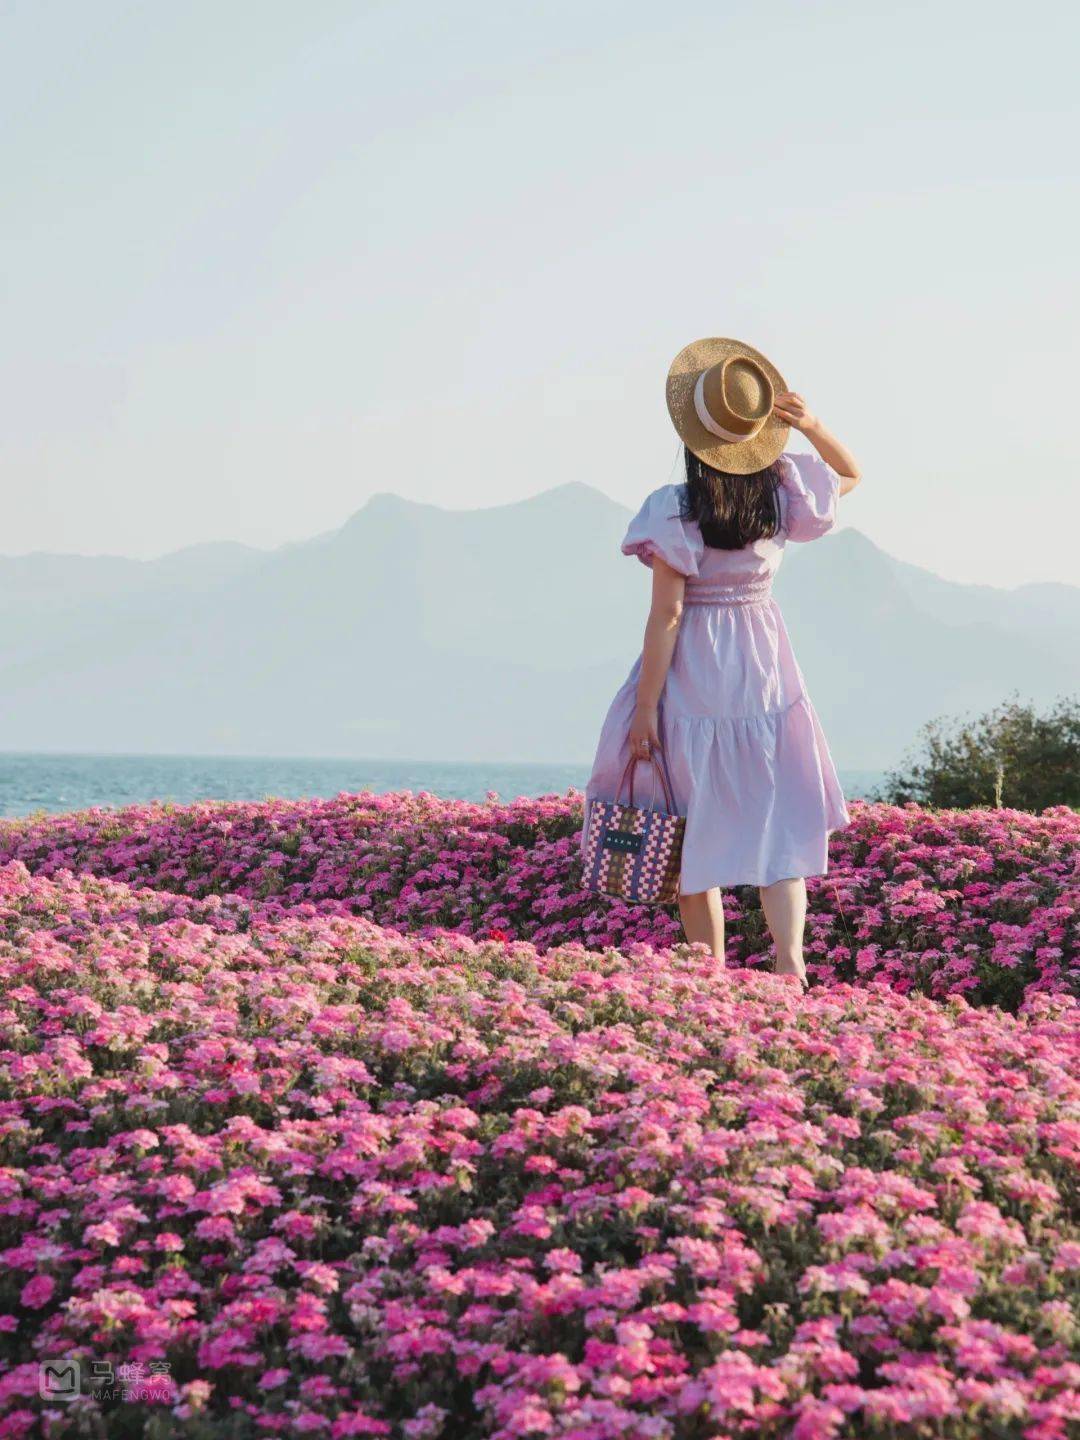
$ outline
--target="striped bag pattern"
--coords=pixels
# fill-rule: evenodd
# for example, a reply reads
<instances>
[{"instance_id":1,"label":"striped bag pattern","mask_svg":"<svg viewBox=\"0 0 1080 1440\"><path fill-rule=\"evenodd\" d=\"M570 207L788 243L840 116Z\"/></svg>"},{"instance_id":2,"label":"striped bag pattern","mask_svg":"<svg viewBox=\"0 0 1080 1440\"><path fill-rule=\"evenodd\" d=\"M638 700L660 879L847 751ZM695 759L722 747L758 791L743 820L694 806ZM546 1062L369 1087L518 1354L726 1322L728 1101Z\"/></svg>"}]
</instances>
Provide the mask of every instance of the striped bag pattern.
<instances>
[{"instance_id":1,"label":"striped bag pattern","mask_svg":"<svg viewBox=\"0 0 1080 1440\"><path fill-rule=\"evenodd\" d=\"M630 758L613 801L592 800L584 852L584 883L588 889L640 904L670 904L678 900L685 818L677 815L662 758L652 753L649 758L661 782L668 813L633 806L633 775L637 757ZM625 805L619 798L629 780L629 790Z\"/></svg>"}]
</instances>

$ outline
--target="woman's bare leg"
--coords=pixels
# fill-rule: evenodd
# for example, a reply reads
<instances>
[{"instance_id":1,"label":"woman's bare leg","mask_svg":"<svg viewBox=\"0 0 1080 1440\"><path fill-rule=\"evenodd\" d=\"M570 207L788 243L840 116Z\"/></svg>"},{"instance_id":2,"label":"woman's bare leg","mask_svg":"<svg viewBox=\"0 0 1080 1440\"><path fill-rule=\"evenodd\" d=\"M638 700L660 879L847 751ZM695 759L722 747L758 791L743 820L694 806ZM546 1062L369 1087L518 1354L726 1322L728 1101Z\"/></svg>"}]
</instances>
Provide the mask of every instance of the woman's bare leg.
<instances>
[{"instance_id":1,"label":"woman's bare leg","mask_svg":"<svg viewBox=\"0 0 1080 1440\"><path fill-rule=\"evenodd\" d=\"M724 917L720 887L713 887L706 891L679 895L679 907L686 939L690 943L703 943L708 945L713 955L723 962L724 956Z\"/></svg>"},{"instance_id":2,"label":"woman's bare leg","mask_svg":"<svg viewBox=\"0 0 1080 1440\"><path fill-rule=\"evenodd\" d=\"M805 979L806 973L803 955L803 942L807 905L805 879L792 877L760 888L761 903L776 950L775 974L795 974Z\"/></svg>"}]
</instances>

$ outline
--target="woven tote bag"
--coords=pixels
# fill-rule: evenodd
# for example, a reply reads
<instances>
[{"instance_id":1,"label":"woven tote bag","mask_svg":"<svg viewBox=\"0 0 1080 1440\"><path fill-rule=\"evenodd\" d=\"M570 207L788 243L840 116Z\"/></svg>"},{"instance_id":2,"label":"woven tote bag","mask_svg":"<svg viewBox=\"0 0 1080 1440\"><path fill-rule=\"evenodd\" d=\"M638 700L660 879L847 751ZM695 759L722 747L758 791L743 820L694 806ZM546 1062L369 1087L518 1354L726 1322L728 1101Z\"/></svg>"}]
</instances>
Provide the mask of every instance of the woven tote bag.
<instances>
[{"instance_id":1,"label":"woven tote bag","mask_svg":"<svg viewBox=\"0 0 1080 1440\"><path fill-rule=\"evenodd\" d=\"M678 899L685 817L677 816L662 756L651 752L649 759L663 789L667 812L634 806L634 769L638 756L629 759L613 801L593 800L584 853L584 882L587 889L638 904L671 904ZM627 804L619 799L628 781Z\"/></svg>"}]
</instances>

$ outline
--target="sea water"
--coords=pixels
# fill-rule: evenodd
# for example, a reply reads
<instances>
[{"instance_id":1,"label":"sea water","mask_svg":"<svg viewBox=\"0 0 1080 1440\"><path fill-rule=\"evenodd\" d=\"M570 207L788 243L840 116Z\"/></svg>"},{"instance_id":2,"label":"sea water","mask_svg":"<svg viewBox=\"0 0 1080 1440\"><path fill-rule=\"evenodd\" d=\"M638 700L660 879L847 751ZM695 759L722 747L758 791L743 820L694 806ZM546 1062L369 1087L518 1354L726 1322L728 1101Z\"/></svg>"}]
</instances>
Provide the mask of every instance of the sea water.
<instances>
[{"instance_id":1,"label":"sea water","mask_svg":"<svg viewBox=\"0 0 1080 1440\"><path fill-rule=\"evenodd\" d=\"M478 801L494 790L503 801L582 788L590 772L587 764L408 761L404 760L30 754L0 754L0 816L20 816L40 811L54 813L105 806L116 807L156 800L186 803L198 800L259 800L267 798L333 797L343 792L426 791L441 797ZM884 776L877 771L840 772L846 794L852 798L869 794Z\"/></svg>"}]
</instances>

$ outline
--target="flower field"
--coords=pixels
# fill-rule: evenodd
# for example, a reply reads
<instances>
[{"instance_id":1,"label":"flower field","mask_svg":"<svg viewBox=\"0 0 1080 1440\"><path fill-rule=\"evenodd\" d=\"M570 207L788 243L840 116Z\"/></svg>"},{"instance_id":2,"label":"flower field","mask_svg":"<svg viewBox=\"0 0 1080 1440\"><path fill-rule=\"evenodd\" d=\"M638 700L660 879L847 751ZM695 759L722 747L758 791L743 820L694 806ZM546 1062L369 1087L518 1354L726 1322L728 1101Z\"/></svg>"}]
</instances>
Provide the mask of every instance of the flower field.
<instances>
[{"instance_id":1,"label":"flower field","mask_svg":"<svg viewBox=\"0 0 1080 1440\"><path fill-rule=\"evenodd\" d=\"M604 903L577 890L574 800L564 797L467 807L409 795L132 811L9 822L0 829L0 1436L259 1436L716 1440L735 1436L1065 1440L1080 1426L1080 1007L1074 998L1078 818L1070 812L937 814L864 805L834 845L831 875L815 885L809 993L772 974L753 897L732 896L733 965L725 971L699 947L676 946L668 916ZM67 1356L125 1381L68 1403L39 1395L39 1364Z\"/></svg>"},{"instance_id":2,"label":"flower field","mask_svg":"<svg viewBox=\"0 0 1080 1440\"><path fill-rule=\"evenodd\" d=\"M235 897L241 911L272 919L294 914L359 915L415 935L449 929L476 937L492 933L529 940L540 949L577 941L595 950L639 942L669 947L682 937L673 914L600 899L581 890L577 839L581 814L580 794L474 805L414 794L341 796L336 799L99 811L0 824L0 861L20 860L43 877L71 868L191 898ZM1004 810L945 812L856 804L851 826L832 837L829 876L809 883L812 913L807 942L808 973L821 982L879 980L901 993L920 991L938 999L954 994L1015 1012L1026 994L1080 990L1080 815L1066 807L1036 815ZM730 962L751 968L772 964L756 893L726 892ZM229 926L232 900L223 898L216 924Z\"/></svg>"}]
</instances>

